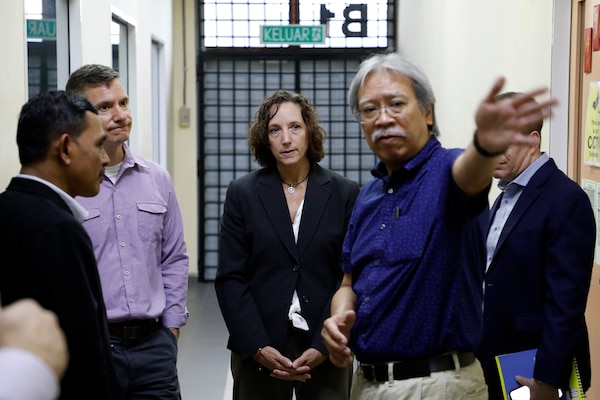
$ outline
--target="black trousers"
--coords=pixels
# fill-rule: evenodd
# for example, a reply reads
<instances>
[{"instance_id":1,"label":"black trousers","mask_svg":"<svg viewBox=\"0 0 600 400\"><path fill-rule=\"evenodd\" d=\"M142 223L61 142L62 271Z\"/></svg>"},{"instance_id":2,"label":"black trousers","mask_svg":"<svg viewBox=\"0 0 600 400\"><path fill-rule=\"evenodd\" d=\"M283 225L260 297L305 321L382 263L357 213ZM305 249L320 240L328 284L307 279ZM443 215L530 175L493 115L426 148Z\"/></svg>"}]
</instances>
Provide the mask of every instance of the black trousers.
<instances>
[{"instance_id":1,"label":"black trousers","mask_svg":"<svg viewBox=\"0 0 600 400\"><path fill-rule=\"evenodd\" d=\"M134 400L148 399L165 400L181 400L180 389L176 367L177 357L177 342L175 336L168 328L163 327L155 332L141 339L135 340L127 340L111 335L111 343L118 385L120 393L120 400Z\"/></svg>"}]
</instances>

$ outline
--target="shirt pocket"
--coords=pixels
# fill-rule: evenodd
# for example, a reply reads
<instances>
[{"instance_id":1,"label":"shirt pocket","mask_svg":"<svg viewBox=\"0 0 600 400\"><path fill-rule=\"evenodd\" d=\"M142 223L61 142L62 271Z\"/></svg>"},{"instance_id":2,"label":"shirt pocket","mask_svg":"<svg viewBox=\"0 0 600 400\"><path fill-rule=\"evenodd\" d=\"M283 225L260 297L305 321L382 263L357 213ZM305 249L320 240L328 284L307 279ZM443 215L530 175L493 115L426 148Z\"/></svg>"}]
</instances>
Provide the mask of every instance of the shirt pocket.
<instances>
[{"instance_id":1,"label":"shirt pocket","mask_svg":"<svg viewBox=\"0 0 600 400\"><path fill-rule=\"evenodd\" d=\"M391 266L395 266L399 263L411 262L422 257L428 239L430 222L425 220L425 216L401 216L392 219L389 225L383 223L379 229L388 229L391 231L386 235L384 235L383 249Z\"/></svg>"},{"instance_id":2,"label":"shirt pocket","mask_svg":"<svg viewBox=\"0 0 600 400\"><path fill-rule=\"evenodd\" d=\"M83 225L86 229L93 242L96 240L100 240L99 238L105 233L111 220L107 215L103 215L103 213L100 208L91 208L87 209L88 214L83 221Z\"/></svg>"},{"instance_id":3,"label":"shirt pocket","mask_svg":"<svg viewBox=\"0 0 600 400\"><path fill-rule=\"evenodd\" d=\"M101 215L100 209L98 208L94 208L90 209L87 209L88 214L85 218L85 222L92 221L97 222Z\"/></svg>"},{"instance_id":4,"label":"shirt pocket","mask_svg":"<svg viewBox=\"0 0 600 400\"><path fill-rule=\"evenodd\" d=\"M167 209L165 205L158 203L151 203L137 202L138 214L138 224L139 236L144 240L152 242L157 242L161 240L163 223Z\"/></svg>"},{"instance_id":5,"label":"shirt pocket","mask_svg":"<svg viewBox=\"0 0 600 400\"><path fill-rule=\"evenodd\" d=\"M110 225L113 220L106 212L103 213L102 209L98 207L94 208L87 208L88 215L85 218L83 222L83 226L87 232L91 240L93 248L96 253L103 247L107 236L111 230L111 226Z\"/></svg>"}]
</instances>

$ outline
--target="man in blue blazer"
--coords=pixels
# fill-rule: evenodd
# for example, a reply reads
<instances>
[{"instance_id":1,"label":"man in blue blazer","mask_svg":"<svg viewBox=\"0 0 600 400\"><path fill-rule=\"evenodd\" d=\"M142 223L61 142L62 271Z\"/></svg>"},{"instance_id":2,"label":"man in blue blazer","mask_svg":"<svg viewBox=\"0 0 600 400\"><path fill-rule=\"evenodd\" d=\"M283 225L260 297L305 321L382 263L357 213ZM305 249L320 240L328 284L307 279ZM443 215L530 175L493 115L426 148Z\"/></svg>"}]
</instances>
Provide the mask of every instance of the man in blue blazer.
<instances>
[{"instance_id":1,"label":"man in blue blazer","mask_svg":"<svg viewBox=\"0 0 600 400\"><path fill-rule=\"evenodd\" d=\"M532 399L558 399L557 388L567 388L573 361L576 356L585 390L590 386L590 355L585 312L593 264L595 240L595 219L589 200L582 188L558 169L554 161L540 150L542 122L524 131L523 143L510 145L494 172L502 193L491 209L487 242L487 261L484 288L484 332L478 356L485 372L491 400L502 399L503 396L494 356L502 354L537 348L533 375L517 379L519 384L529 386ZM500 96L513 96L513 92Z\"/></svg>"}]
</instances>

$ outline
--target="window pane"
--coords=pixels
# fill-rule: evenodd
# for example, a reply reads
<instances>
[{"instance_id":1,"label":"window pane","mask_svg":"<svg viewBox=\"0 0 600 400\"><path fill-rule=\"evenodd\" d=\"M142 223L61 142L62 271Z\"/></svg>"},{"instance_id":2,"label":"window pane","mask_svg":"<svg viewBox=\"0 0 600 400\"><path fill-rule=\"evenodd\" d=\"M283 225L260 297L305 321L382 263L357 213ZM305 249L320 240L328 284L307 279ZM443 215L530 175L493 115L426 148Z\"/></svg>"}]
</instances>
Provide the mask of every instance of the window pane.
<instances>
[{"instance_id":1,"label":"window pane","mask_svg":"<svg viewBox=\"0 0 600 400\"><path fill-rule=\"evenodd\" d=\"M120 20L113 17L111 24L111 34L112 56L113 63L112 68L120 74L120 79L127 91L129 89L128 80L128 25Z\"/></svg>"},{"instance_id":2,"label":"window pane","mask_svg":"<svg viewBox=\"0 0 600 400\"><path fill-rule=\"evenodd\" d=\"M391 17L389 0L363 0L351 2L312 0L299 0L298 11L290 10L290 1L270 0L204 0L203 5L202 36L203 44L206 48L217 47L249 47L272 48L289 47L289 41L295 38L307 44L293 44L305 48L387 48L393 33L389 31ZM316 36L278 28L291 25L324 26L324 42L315 44L321 30L315 29ZM278 27L268 31L263 30L262 26L273 26ZM285 38L289 39L285 44Z\"/></svg>"},{"instance_id":3,"label":"window pane","mask_svg":"<svg viewBox=\"0 0 600 400\"><path fill-rule=\"evenodd\" d=\"M29 98L43 91L53 90L57 90L57 17L55 0L25 0L25 11L27 23L28 78L28 84Z\"/></svg>"}]
</instances>

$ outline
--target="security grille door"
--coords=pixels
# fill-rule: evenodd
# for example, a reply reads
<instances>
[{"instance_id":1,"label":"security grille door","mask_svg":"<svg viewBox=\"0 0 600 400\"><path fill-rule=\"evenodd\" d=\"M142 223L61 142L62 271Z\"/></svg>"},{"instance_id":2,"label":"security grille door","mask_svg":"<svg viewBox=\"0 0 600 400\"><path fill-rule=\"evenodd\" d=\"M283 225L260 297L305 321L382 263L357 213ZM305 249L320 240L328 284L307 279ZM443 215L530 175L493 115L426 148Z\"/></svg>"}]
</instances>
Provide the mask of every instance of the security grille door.
<instances>
[{"instance_id":1,"label":"security grille door","mask_svg":"<svg viewBox=\"0 0 600 400\"><path fill-rule=\"evenodd\" d=\"M361 136L360 126L351 113L346 100L348 87L362 59L372 52L389 50L395 38L391 34L389 15L393 15L393 2L381 1L370 1L368 6L363 4L302 2L242 1L199 1L199 54L197 78L199 103L198 162L199 218L199 280L214 280L218 264L218 244L219 224L227 187L231 181L260 167L252 158L247 140L248 130L260 103L276 90L283 89L303 94L312 102L326 131L325 157L320 164L362 184L371 179L370 171L376 160ZM317 40L323 28L327 35L323 43L271 43L275 41ZM300 15L300 24L289 23Z\"/></svg>"}]
</instances>

